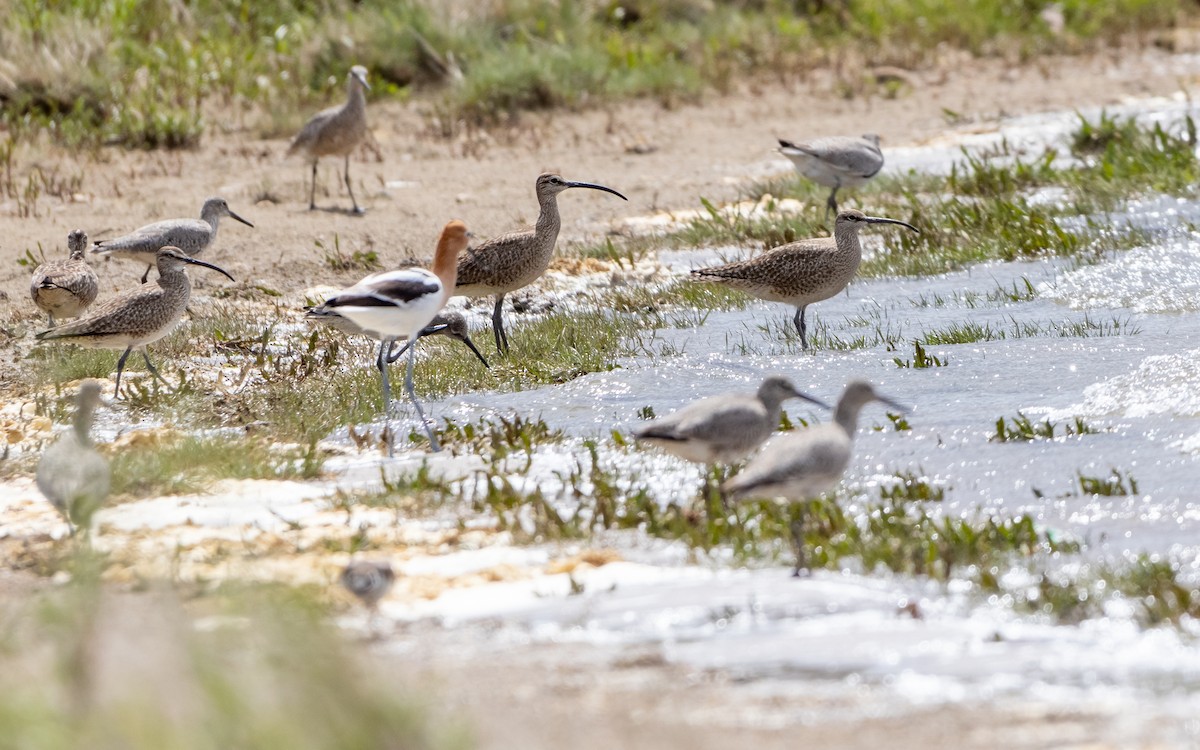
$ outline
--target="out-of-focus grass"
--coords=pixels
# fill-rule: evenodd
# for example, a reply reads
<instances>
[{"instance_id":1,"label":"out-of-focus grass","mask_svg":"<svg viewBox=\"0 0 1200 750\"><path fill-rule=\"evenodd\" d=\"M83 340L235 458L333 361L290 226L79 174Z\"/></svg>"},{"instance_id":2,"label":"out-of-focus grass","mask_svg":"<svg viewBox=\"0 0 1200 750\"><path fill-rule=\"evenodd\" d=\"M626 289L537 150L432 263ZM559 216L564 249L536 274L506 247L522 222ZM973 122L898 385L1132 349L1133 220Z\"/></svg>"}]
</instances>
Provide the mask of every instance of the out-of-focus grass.
<instances>
[{"instance_id":1,"label":"out-of-focus grass","mask_svg":"<svg viewBox=\"0 0 1200 750\"><path fill-rule=\"evenodd\" d=\"M231 587L184 606L176 595L162 591L139 594L114 592L102 586L78 558L68 563L73 581L19 603L9 601L0 638L0 669L5 687L0 692L0 745L11 748L125 750L176 748L191 750L262 747L334 750L405 747L417 750L467 747L461 728L436 728L424 705L404 694L402 686L373 669L331 629L309 592L262 586L235 590Z\"/></svg>"}]
</instances>

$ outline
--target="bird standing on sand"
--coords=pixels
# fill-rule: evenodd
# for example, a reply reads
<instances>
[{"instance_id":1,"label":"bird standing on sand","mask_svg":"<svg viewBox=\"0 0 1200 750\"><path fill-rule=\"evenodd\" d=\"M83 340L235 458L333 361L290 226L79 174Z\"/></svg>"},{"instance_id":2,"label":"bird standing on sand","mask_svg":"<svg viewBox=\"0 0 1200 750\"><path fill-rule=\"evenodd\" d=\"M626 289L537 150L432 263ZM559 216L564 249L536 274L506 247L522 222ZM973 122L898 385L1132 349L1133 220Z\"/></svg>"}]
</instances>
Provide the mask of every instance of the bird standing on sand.
<instances>
[{"instance_id":1,"label":"bird standing on sand","mask_svg":"<svg viewBox=\"0 0 1200 750\"><path fill-rule=\"evenodd\" d=\"M454 292L458 255L468 247L469 235L465 223L455 220L445 224L434 256L432 269L410 268L373 274L328 299L313 311L318 315L332 312L350 320L361 329L378 333L382 339L377 362L381 375L385 416L390 410L390 388L386 359L393 343L397 338L408 337L410 344L405 386L435 452L441 449L426 420L412 382L416 343L425 329Z\"/></svg>"},{"instance_id":2,"label":"bird standing on sand","mask_svg":"<svg viewBox=\"0 0 1200 750\"><path fill-rule=\"evenodd\" d=\"M149 371L157 380L164 380L149 359L143 347L171 333L187 308L191 290L190 281L185 269L187 265L197 265L216 270L232 280L232 276L216 265L190 257L178 248L168 246L159 250L156 259L159 275L156 281L122 293L103 302L88 315L71 323L41 332L36 337L39 341L73 343L89 348L125 349L118 361L114 393L119 394L120 380L127 358L134 349L140 350Z\"/></svg>"},{"instance_id":3,"label":"bird standing on sand","mask_svg":"<svg viewBox=\"0 0 1200 750\"><path fill-rule=\"evenodd\" d=\"M742 460L759 447L779 425L783 401L793 397L800 398L828 409L828 405L797 390L789 380L781 376L767 377L755 393L732 393L701 399L665 417L652 421L635 434L637 440L649 443L687 461L708 465L733 463ZM705 488L707 489L710 470L706 475Z\"/></svg>"},{"instance_id":4,"label":"bird standing on sand","mask_svg":"<svg viewBox=\"0 0 1200 750\"><path fill-rule=\"evenodd\" d=\"M188 256L195 258L216 240L220 218L227 216L253 228L252 223L233 212L223 198L211 197L204 202L199 219L175 219L156 222L142 227L129 234L110 240L96 240L92 253L111 257L126 258L146 263L147 268L140 282L146 283L150 269L157 261L157 254L161 248L169 246L177 248Z\"/></svg>"},{"instance_id":5,"label":"bird standing on sand","mask_svg":"<svg viewBox=\"0 0 1200 750\"><path fill-rule=\"evenodd\" d=\"M65 518L71 527L72 534L79 529L90 531L94 514L103 504L110 490L110 470L107 462L92 446L89 434L95 409L101 402L101 386L96 380L85 380L80 386L72 429L63 435L45 450L37 466L36 483L41 492Z\"/></svg>"},{"instance_id":6,"label":"bird standing on sand","mask_svg":"<svg viewBox=\"0 0 1200 750\"><path fill-rule=\"evenodd\" d=\"M722 284L745 292L760 299L788 304L797 307L793 320L804 350L808 349L805 318L805 310L808 305L832 297L844 289L854 277L863 257L858 231L867 224L897 224L918 232L911 224L893 219L868 216L857 210L847 209L837 215L833 236L800 240L776 247L747 260L691 271L693 280Z\"/></svg>"},{"instance_id":7,"label":"bird standing on sand","mask_svg":"<svg viewBox=\"0 0 1200 750\"><path fill-rule=\"evenodd\" d=\"M853 437L856 431L859 412L864 405L872 401L879 401L902 411L908 411L905 407L878 393L866 381L856 380L847 385L837 405L833 422L808 428L782 437L771 443L736 476L726 482L722 488L734 499L757 498L782 500L802 505L799 517L793 522L792 533L797 559L794 575L807 567L804 546L803 504L834 488L841 480L851 459Z\"/></svg>"},{"instance_id":8,"label":"bird standing on sand","mask_svg":"<svg viewBox=\"0 0 1200 750\"><path fill-rule=\"evenodd\" d=\"M818 184L832 189L827 202L826 218L831 210L835 215L839 212L835 196L841 187L858 187L870 180L882 169L884 163L879 136L874 134L865 134L858 138L841 136L826 137L807 142L795 142L779 139L780 153L790 159L800 174Z\"/></svg>"},{"instance_id":9,"label":"bird standing on sand","mask_svg":"<svg viewBox=\"0 0 1200 750\"><path fill-rule=\"evenodd\" d=\"M315 185L318 159L324 156L344 156L344 181L352 201L354 214L364 213L355 200L348 169L350 155L367 135L366 106L365 90L370 90L367 80L367 68L355 64L347 76L347 99L343 104L323 110L309 120L293 140L285 156L301 153L311 162L310 210L315 210Z\"/></svg>"},{"instance_id":10,"label":"bird standing on sand","mask_svg":"<svg viewBox=\"0 0 1200 750\"><path fill-rule=\"evenodd\" d=\"M586 188L608 192L626 200L625 196L613 189L597 184L567 181L558 175L546 173L536 178L535 189L540 208L534 229L507 233L485 241L459 260L456 295L471 297L497 296L492 319L497 351L506 353L509 347L502 320L503 301L506 294L533 283L546 271L552 258L561 223L557 205L557 195L568 188Z\"/></svg>"},{"instance_id":11,"label":"bird standing on sand","mask_svg":"<svg viewBox=\"0 0 1200 750\"><path fill-rule=\"evenodd\" d=\"M33 273L30 288L31 296L37 307L48 315L48 325L54 326L56 316L66 318L79 316L96 300L99 287L95 272L86 261L87 235L81 230L73 230L68 236L69 258L49 261L38 266Z\"/></svg>"}]
</instances>

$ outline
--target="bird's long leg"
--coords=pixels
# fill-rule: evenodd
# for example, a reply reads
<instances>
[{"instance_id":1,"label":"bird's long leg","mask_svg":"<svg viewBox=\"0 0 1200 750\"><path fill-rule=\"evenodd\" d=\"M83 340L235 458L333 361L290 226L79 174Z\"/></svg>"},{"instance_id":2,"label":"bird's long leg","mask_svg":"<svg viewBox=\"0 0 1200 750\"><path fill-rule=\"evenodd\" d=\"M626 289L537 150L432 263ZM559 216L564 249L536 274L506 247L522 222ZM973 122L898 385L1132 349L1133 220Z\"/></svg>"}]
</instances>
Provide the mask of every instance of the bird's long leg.
<instances>
[{"instance_id":1,"label":"bird's long leg","mask_svg":"<svg viewBox=\"0 0 1200 750\"><path fill-rule=\"evenodd\" d=\"M797 515L792 519L791 526L792 540L796 556L796 563L793 573L793 577L800 577L803 571L807 571L807 561L805 551L805 540L804 536L805 526L805 516L807 512L807 502L803 502L797 505Z\"/></svg>"},{"instance_id":2,"label":"bird's long leg","mask_svg":"<svg viewBox=\"0 0 1200 750\"><path fill-rule=\"evenodd\" d=\"M140 283L144 284L147 282L149 273L153 267L152 265L147 265L146 271L144 273Z\"/></svg>"},{"instance_id":3,"label":"bird's long leg","mask_svg":"<svg viewBox=\"0 0 1200 750\"><path fill-rule=\"evenodd\" d=\"M356 214L360 214L364 213L364 210L358 206L352 190L351 181L349 174L349 153L345 157L344 180L349 194L352 200L353 208L353 212Z\"/></svg>"},{"instance_id":4,"label":"bird's long leg","mask_svg":"<svg viewBox=\"0 0 1200 750\"><path fill-rule=\"evenodd\" d=\"M509 349L507 337L504 331L502 315L504 297L504 293L498 294L492 318L494 334L498 352L501 353L507 353Z\"/></svg>"},{"instance_id":5,"label":"bird's long leg","mask_svg":"<svg viewBox=\"0 0 1200 750\"><path fill-rule=\"evenodd\" d=\"M793 319L793 322L801 340L802 350L806 351L809 347L807 342L805 317L806 305L802 305L798 307Z\"/></svg>"},{"instance_id":6,"label":"bird's long leg","mask_svg":"<svg viewBox=\"0 0 1200 750\"><path fill-rule=\"evenodd\" d=\"M421 334L418 330L410 339L409 354L405 385L409 396L417 411L418 415L430 441L432 452L440 452L440 446L430 426L426 421L421 405L416 396L413 381L413 372L415 357L415 345Z\"/></svg>"},{"instance_id":7,"label":"bird's long leg","mask_svg":"<svg viewBox=\"0 0 1200 750\"><path fill-rule=\"evenodd\" d=\"M394 340L386 337L381 343L378 357L376 363L381 375L382 383L383 407L383 412L386 418L390 410L390 385L386 357Z\"/></svg>"},{"instance_id":8,"label":"bird's long leg","mask_svg":"<svg viewBox=\"0 0 1200 750\"><path fill-rule=\"evenodd\" d=\"M836 199L836 194L841 185L838 185L833 188L829 197L827 200L827 204L826 221L828 217L831 210L836 218L838 211L838 207Z\"/></svg>"},{"instance_id":9,"label":"bird's long leg","mask_svg":"<svg viewBox=\"0 0 1200 750\"><path fill-rule=\"evenodd\" d=\"M142 348L141 353L147 368L154 378L161 382L169 388L170 386L153 365L150 360L146 351Z\"/></svg>"},{"instance_id":10,"label":"bird's long leg","mask_svg":"<svg viewBox=\"0 0 1200 750\"><path fill-rule=\"evenodd\" d=\"M388 351L387 360L389 364L397 361L408 349L411 345L411 341L406 341L406 343L397 350L394 349L394 341L393 344L393 349Z\"/></svg>"},{"instance_id":11,"label":"bird's long leg","mask_svg":"<svg viewBox=\"0 0 1200 750\"><path fill-rule=\"evenodd\" d=\"M317 175L317 161L315 158L312 163L310 190L310 203L309 210L311 211L316 209L315 202L315 182Z\"/></svg>"},{"instance_id":12,"label":"bird's long leg","mask_svg":"<svg viewBox=\"0 0 1200 750\"><path fill-rule=\"evenodd\" d=\"M55 325L54 317L53 314L48 314L48 327L52 329Z\"/></svg>"},{"instance_id":13,"label":"bird's long leg","mask_svg":"<svg viewBox=\"0 0 1200 750\"><path fill-rule=\"evenodd\" d=\"M128 346L119 359L117 365L117 372L114 393L114 398L119 396L119 389L121 378L127 359L133 348L132 346Z\"/></svg>"}]
</instances>

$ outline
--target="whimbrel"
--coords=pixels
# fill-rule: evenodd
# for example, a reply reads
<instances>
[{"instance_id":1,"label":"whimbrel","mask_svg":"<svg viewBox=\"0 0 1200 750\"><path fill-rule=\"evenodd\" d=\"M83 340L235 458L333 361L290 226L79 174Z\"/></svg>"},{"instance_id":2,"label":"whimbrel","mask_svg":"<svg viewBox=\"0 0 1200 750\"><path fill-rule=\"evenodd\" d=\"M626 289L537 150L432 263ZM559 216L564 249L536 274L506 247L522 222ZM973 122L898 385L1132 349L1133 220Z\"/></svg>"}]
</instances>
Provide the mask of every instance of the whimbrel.
<instances>
[{"instance_id":1,"label":"whimbrel","mask_svg":"<svg viewBox=\"0 0 1200 750\"><path fill-rule=\"evenodd\" d=\"M44 452L37 466L36 483L40 491L59 511L71 526L72 534L79 528L89 532L94 514L103 504L110 490L110 470L107 462L92 446L89 434L95 409L101 402L101 386L96 380L85 380L80 386L72 429L57 440Z\"/></svg>"},{"instance_id":2,"label":"whimbrel","mask_svg":"<svg viewBox=\"0 0 1200 750\"><path fill-rule=\"evenodd\" d=\"M672 454L691 462L709 465L740 461L761 445L779 425L783 401L792 397L800 398L828 409L828 405L797 390L789 380L781 376L771 376L763 381L756 393L732 393L701 399L665 417L651 422L635 434L636 439L655 445Z\"/></svg>"},{"instance_id":3,"label":"whimbrel","mask_svg":"<svg viewBox=\"0 0 1200 750\"><path fill-rule=\"evenodd\" d=\"M858 187L873 178L882 168L884 163L879 136L874 134L866 134L858 138L839 136L821 138L808 142L795 142L779 139L780 153L790 159L800 174L818 184L832 189L827 202L826 218L830 210L838 214L836 195L840 187Z\"/></svg>"},{"instance_id":4,"label":"whimbrel","mask_svg":"<svg viewBox=\"0 0 1200 750\"><path fill-rule=\"evenodd\" d=\"M626 200L625 196L613 189L597 184L568 181L556 174L544 173L537 178L535 188L540 208L534 230L517 231L491 238L460 259L458 267L458 285L454 294L472 297L495 295L496 301L492 319L497 351L506 352L509 347L502 320L502 308L505 295L533 283L545 272L550 263L561 224L557 204L557 195L568 188L586 188L608 192Z\"/></svg>"},{"instance_id":5,"label":"whimbrel","mask_svg":"<svg viewBox=\"0 0 1200 750\"><path fill-rule=\"evenodd\" d=\"M311 161L310 210L315 210L315 186L318 159L323 156L344 156L344 182L352 200L354 214L364 213L354 198L348 169L350 155L367 134L365 89L369 89L366 67L356 65L351 68L347 80L347 99L342 105L326 109L311 118L292 141L286 156L300 152Z\"/></svg>"},{"instance_id":6,"label":"whimbrel","mask_svg":"<svg viewBox=\"0 0 1200 750\"><path fill-rule=\"evenodd\" d=\"M918 232L911 224L894 219L867 216L858 210L848 209L837 213L833 237L806 239L779 246L747 260L716 267L697 269L691 272L693 279L727 285L763 300L787 303L797 308L793 321L804 349L808 348L804 310L809 305L832 297L844 289L854 277L863 256L858 231L866 224L897 224Z\"/></svg>"},{"instance_id":7,"label":"whimbrel","mask_svg":"<svg viewBox=\"0 0 1200 750\"><path fill-rule=\"evenodd\" d=\"M197 265L216 270L232 280L232 276L216 265L190 257L177 247L167 246L158 251L156 260L159 276L156 281L122 293L101 303L87 316L70 323L36 334L39 341L56 341L78 344L87 348L125 349L118 361L114 394L118 394L121 377L127 358L134 349L140 350L149 371L158 380L164 380L149 359L143 347L169 334L185 312L190 296L191 288L185 265Z\"/></svg>"},{"instance_id":8,"label":"whimbrel","mask_svg":"<svg viewBox=\"0 0 1200 750\"><path fill-rule=\"evenodd\" d=\"M834 488L842 478L851 458L852 444L860 409L870 401L879 401L902 411L908 410L894 401L877 393L868 382L857 380L848 384L838 402L832 423L812 427L784 436L769 444L737 475L724 484L725 491L735 499L755 497L803 504ZM796 575L807 566L804 549L803 511L791 528L797 555Z\"/></svg>"},{"instance_id":9,"label":"whimbrel","mask_svg":"<svg viewBox=\"0 0 1200 750\"><path fill-rule=\"evenodd\" d=\"M426 327L455 291L457 255L468 247L469 235L465 223L455 219L444 226L434 257L432 271L421 268L409 268L370 275L353 286L343 290L315 309L319 314L332 311L352 321L363 330L378 332L382 338L377 364L381 374L385 416L390 410L390 388L386 359L393 343L397 338L408 337L410 344L405 386L435 452L440 449L416 396L412 378L416 344Z\"/></svg>"},{"instance_id":10,"label":"whimbrel","mask_svg":"<svg viewBox=\"0 0 1200 750\"><path fill-rule=\"evenodd\" d=\"M435 316L421 332L421 336L442 335L461 342L466 345L485 367L489 367L488 363L469 336L469 330L465 316L460 311L444 310ZM338 313L336 308L330 309L314 307L306 310L305 320L327 324L345 333L352 335L365 335L381 342L383 336L377 332L364 330L351 320ZM390 352L387 356L388 363L395 362L407 349L407 344L398 351Z\"/></svg>"},{"instance_id":11,"label":"whimbrel","mask_svg":"<svg viewBox=\"0 0 1200 750\"><path fill-rule=\"evenodd\" d=\"M187 255L195 258L216 240L220 218L227 216L253 228L252 223L233 212L223 198L211 197L203 204L200 219L175 219L156 222L142 227L129 234L110 240L96 240L92 253L113 257L133 259L147 264L147 269L141 280L144 284L161 248L168 246L177 248Z\"/></svg>"},{"instance_id":12,"label":"whimbrel","mask_svg":"<svg viewBox=\"0 0 1200 750\"><path fill-rule=\"evenodd\" d=\"M395 575L389 562L360 560L347 565L340 576L342 585L364 603L373 615L377 609L379 601L385 596L394 583Z\"/></svg>"},{"instance_id":13,"label":"whimbrel","mask_svg":"<svg viewBox=\"0 0 1200 750\"><path fill-rule=\"evenodd\" d=\"M54 326L56 317L76 317L81 314L95 301L99 288L96 274L85 259L87 236L82 230L74 230L68 236L69 259L49 261L38 266L31 279L30 292L36 306L48 315L48 325Z\"/></svg>"}]
</instances>

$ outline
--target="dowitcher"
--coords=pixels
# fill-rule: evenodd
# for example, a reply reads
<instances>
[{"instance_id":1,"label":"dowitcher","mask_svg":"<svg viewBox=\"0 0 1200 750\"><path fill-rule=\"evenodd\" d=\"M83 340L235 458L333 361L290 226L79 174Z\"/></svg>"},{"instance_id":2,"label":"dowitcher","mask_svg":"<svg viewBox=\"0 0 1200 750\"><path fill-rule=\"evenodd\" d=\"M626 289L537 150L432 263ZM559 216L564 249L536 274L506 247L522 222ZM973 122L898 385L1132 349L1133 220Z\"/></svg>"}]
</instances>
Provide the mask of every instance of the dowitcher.
<instances>
[{"instance_id":1,"label":"dowitcher","mask_svg":"<svg viewBox=\"0 0 1200 750\"><path fill-rule=\"evenodd\" d=\"M837 215L836 194L841 187L855 188L872 179L882 168L884 163L879 136L874 134L865 134L858 138L839 136L820 138L807 142L795 142L779 139L780 152L791 160L800 174L816 183L832 189L827 204L826 217L831 209Z\"/></svg>"},{"instance_id":2,"label":"dowitcher","mask_svg":"<svg viewBox=\"0 0 1200 750\"><path fill-rule=\"evenodd\" d=\"M720 266L692 270L691 275L697 280L727 285L763 300L785 303L797 307L793 322L800 337L803 350L808 348L805 317L805 310L808 305L833 297L845 288L854 277L863 256L858 232L866 224L897 224L919 232L914 226L900 220L868 216L857 210L847 209L838 213L833 236L800 240L777 247L749 259Z\"/></svg>"},{"instance_id":3,"label":"dowitcher","mask_svg":"<svg viewBox=\"0 0 1200 750\"><path fill-rule=\"evenodd\" d=\"M370 275L353 286L343 290L315 309L319 314L332 311L350 320L363 330L377 332L382 339L377 362L381 375L385 416L390 410L390 387L386 360L394 340L407 336L410 343L405 385L434 451L440 450L437 440L425 419L423 411L415 393L412 379L416 344L425 329L455 291L457 256L468 246L469 236L465 223L455 220L445 224L434 256L432 269L409 268Z\"/></svg>"},{"instance_id":4,"label":"dowitcher","mask_svg":"<svg viewBox=\"0 0 1200 750\"><path fill-rule=\"evenodd\" d=\"M101 402L101 386L96 380L84 380L80 386L72 429L64 434L45 450L37 466L36 483L40 491L66 519L73 533L79 529L90 531L94 514L103 504L110 490L110 470L107 462L92 446L89 434L95 409Z\"/></svg>"},{"instance_id":5,"label":"dowitcher","mask_svg":"<svg viewBox=\"0 0 1200 750\"><path fill-rule=\"evenodd\" d=\"M557 203L558 194L570 188L586 188L608 192L626 200L624 195L606 186L589 183L568 181L556 174L544 173L537 178L535 188L540 208L534 229L508 233L487 240L462 257L458 265L458 284L454 294L472 297L495 295L496 301L492 318L494 335L498 352L508 352L509 345L503 326L502 311L505 295L533 283L545 272L550 263L561 224Z\"/></svg>"},{"instance_id":6,"label":"dowitcher","mask_svg":"<svg viewBox=\"0 0 1200 750\"><path fill-rule=\"evenodd\" d=\"M95 272L85 260L87 234L81 230L73 230L68 236L69 258L49 261L38 266L31 279L30 292L36 306L48 315L48 325L54 326L56 316L61 318L78 317L96 300L99 287Z\"/></svg>"},{"instance_id":7,"label":"dowitcher","mask_svg":"<svg viewBox=\"0 0 1200 750\"><path fill-rule=\"evenodd\" d=\"M177 248L189 257L196 257L215 241L220 219L227 216L253 228L252 223L233 212L222 197L210 197L203 205L199 219L175 219L156 222L142 227L129 234L110 240L96 240L92 253L135 260L148 264L141 280L144 284L161 248L169 246Z\"/></svg>"},{"instance_id":8,"label":"dowitcher","mask_svg":"<svg viewBox=\"0 0 1200 750\"><path fill-rule=\"evenodd\" d=\"M90 314L73 322L37 334L36 339L44 342L53 341L78 344L87 348L125 349L118 361L114 394L119 394L120 380L127 358L134 349L138 349L153 377L165 383L143 348L170 333L178 323L186 309L190 297L191 285L185 269L187 265L196 265L216 270L232 280L232 276L216 265L190 257L179 248L168 246L159 249L156 259L159 275L156 281L119 294L95 307Z\"/></svg>"},{"instance_id":9,"label":"dowitcher","mask_svg":"<svg viewBox=\"0 0 1200 750\"><path fill-rule=\"evenodd\" d=\"M357 204L353 193L349 173L349 161L351 153L363 140L367 133L365 90L370 88L367 82L367 68L357 65L351 68L347 80L347 99L343 104L323 110L310 119L293 140L286 155L301 153L311 162L310 210L315 210L315 185L319 158L325 156L344 156L344 181L352 201L354 213L361 214L365 211Z\"/></svg>"},{"instance_id":10,"label":"dowitcher","mask_svg":"<svg viewBox=\"0 0 1200 750\"><path fill-rule=\"evenodd\" d=\"M733 499L758 498L780 500L800 506L798 515L791 528L797 556L796 575L806 567L804 544L804 507L809 501L834 488L841 481L851 458L853 437L856 431L859 412L864 405L873 401L879 401L904 412L907 408L876 392L869 383L857 379L847 385L837 404L833 422L812 427L783 436L769 444L737 475L724 484L724 489Z\"/></svg>"}]
</instances>

